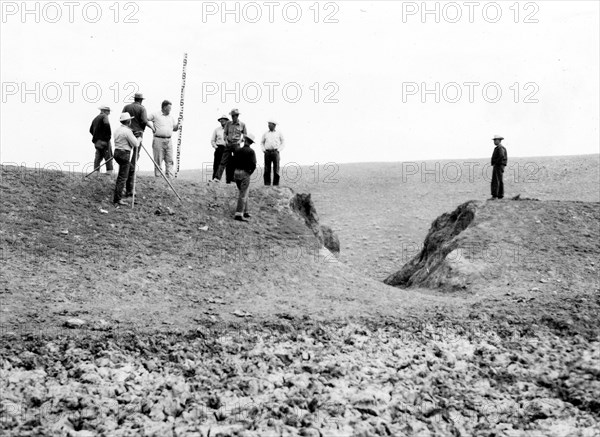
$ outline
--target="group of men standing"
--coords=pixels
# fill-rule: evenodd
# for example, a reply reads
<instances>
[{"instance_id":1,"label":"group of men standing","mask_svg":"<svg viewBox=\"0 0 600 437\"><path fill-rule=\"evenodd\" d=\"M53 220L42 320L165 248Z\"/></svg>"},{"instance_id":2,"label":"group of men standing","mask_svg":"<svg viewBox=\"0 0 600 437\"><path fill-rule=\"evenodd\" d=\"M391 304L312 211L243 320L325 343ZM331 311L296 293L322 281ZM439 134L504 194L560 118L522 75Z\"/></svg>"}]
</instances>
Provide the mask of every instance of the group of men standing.
<instances>
[{"instance_id":1,"label":"group of men standing","mask_svg":"<svg viewBox=\"0 0 600 437\"><path fill-rule=\"evenodd\" d=\"M96 171L100 168L101 161L105 159L106 175L111 175L114 171L112 160L116 161L119 167L113 198L115 206L127 204L123 199L134 196L136 166L145 128L149 127L153 133L153 151L156 177L160 177L162 172L161 167L164 160L166 178L173 178L173 152L171 140L172 134L180 128L170 114L172 107L171 101L164 100L161 105L161 111L148 115L142 103L145 97L140 93L135 93L134 102L124 106L120 119L121 124L114 134L115 151L113 156L111 145L112 132L108 117L111 111L107 106L100 106L100 113L93 120L90 127L90 132L95 149L94 167ZM227 185L235 181L239 191L238 205L235 216L236 220L244 221L251 216L248 212L248 198L250 179L256 168L257 162L255 152L250 148L255 141L255 137L247 132L246 124L239 120L240 111L234 108L230 113L231 121L227 115L223 115L218 118L220 126L215 129L211 138L214 154L212 182L220 182L224 172ZM268 130L263 135L260 143L264 158L264 186L279 186L280 178L280 152L285 146L285 141L281 132L277 130L277 122L271 118L268 122ZM493 171L491 184L492 200L504 198L503 172L507 164L507 150L501 143L505 139L497 134L493 139L495 147L491 161Z\"/></svg>"},{"instance_id":2,"label":"group of men standing","mask_svg":"<svg viewBox=\"0 0 600 437\"><path fill-rule=\"evenodd\" d=\"M116 207L127 203L122 199L134 196L135 191L135 174L144 132L147 126L153 131L153 152L155 167L155 176L160 178L162 162L165 161L165 172L167 178L173 178L173 154L171 140L172 133L178 130L179 126L170 114L172 107L172 103L165 99L161 105L161 111L148 115L143 103L144 98L141 93L136 93L132 103L125 105L120 116L120 124L113 136L108 118L111 111L108 106L101 106L99 115L95 117L91 124L90 131L96 150L94 168L97 172L103 158L106 163L106 175L111 175L113 171L113 159L119 166L119 170L112 199ZM111 146L111 135L114 140L114 155Z\"/></svg>"},{"instance_id":3,"label":"group of men standing","mask_svg":"<svg viewBox=\"0 0 600 437\"><path fill-rule=\"evenodd\" d=\"M255 137L247 132L246 124L239 120L240 113L238 109L234 109L230 112L231 120L224 114L217 120L221 125L215 129L211 138L211 144L214 149L214 156L212 182L220 182L224 172L227 185L235 181L239 191L239 196L235 219L239 221L244 221L251 216L248 212L248 198L250 179L256 168L257 163L255 151L250 148L255 141ZM271 172L273 172L273 185L278 187L280 179L280 152L285 146L285 141L282 133L276 130L277 122L271 118L268 122L268 130L261 139L261 147L264 154L264 185L271 186Z\"/></svg>"},{"instance_id":4,"label":"group of men standing","mask_svg":"<svg viewBox=\"0 0 600 437\"><path fill-rule=\"evenodd\" d=\"M220 182L225 171L226 183L233 183L235 167L233 158L236 149L240 148L244 143L247 132L246 125L239 120L240 111L234 108L230 113L231 121L227 115L222 115L218 120L220 126L215 129L211 138L211 143L214 151L212 182ZM268 131L262 136L261 146L264 157L264 185L271 186L271 173L273 174L272 185L277 186L280 180L280 152L285 146L285 141L281 132L277 130L277 122L271 118L268 122Z\"/></svg>"},{"instance_id":5,"label":"group of men standing","mask_svg":"<svg viewBox=\"0 0 600 437\"><path fill-rule=\"evenodd\" d=\"M101 112L94 119L90 127L90 133L96 150L94 164L95 171L99 171L101 160L105 159L106 175L113 174L113 160L119 165L119 169L113 195L113 202L117 207L126 204L125 198L135 196L135 173L145 128L149 127L153 133L153 152L156 177L160 177L162 172L161 167L164 160L166 178L173 178L173 150L171 141L172 133L178 130L179 126L170 114L173 105L167 100L162 102L161 111L148 115L143 104L144 96L140 93L135 93L134 102L124 106L120 118L120 126L112 133L108 117L111 111L109 107L103 106L99 108ZM212 182L220 182L225 172L227 185L235 182L239 190L238 204L235 216L235 220L244 221L249 218L248 205L250 178L257 166L256 154L250 146L255 143L255 137L247 132L246 124L239 120L240 111L234 108L230 113L231 119L223 114L218 120L220 125L213 133L211 143L214 149L214 157ZM285 146L284 136L277 129L277 122L271 118L268 122L268 131L263 135L260 143L264 157L264 184L278 186L280 181L280 152ZM111 137L114 141L114 155L111 146Z\"/></svg>"}]
</instances>

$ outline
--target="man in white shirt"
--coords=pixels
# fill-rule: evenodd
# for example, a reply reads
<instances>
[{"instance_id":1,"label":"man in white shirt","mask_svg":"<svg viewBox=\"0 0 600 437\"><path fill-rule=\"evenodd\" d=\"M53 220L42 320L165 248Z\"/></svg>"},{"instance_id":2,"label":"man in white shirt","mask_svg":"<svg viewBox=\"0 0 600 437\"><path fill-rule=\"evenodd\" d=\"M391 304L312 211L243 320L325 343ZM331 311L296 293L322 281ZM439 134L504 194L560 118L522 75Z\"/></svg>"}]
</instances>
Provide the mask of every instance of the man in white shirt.
<instances>
[{"instance_id":1,"label":"man in white shirt","mask_svg":"<svg viewBox=\"0 0 600 437\"><path fill-rule=\"evenodd\" d=\"M172 133L178 130L179 125L170 114L172 107L172 103L166 99L161 105L162 111L151 114L148 118L154 125L153 150L154 159L158 167L162 167L163 159L165 163L165 173L167 178L173 178L173 152L171 139ZM154 171L157 178L162 176L159 169L155 167Z\"/></svg>"},{"instance_id":2,"label":"man in white shirt","mask_svg":"<svg viewBox=\"0 0 600 437\"><path fill-rule=\"evenodd\" d=\"M120 120L121 125L116 130L113 137L115 146L114 155L114 159L119 166L119 170L114 191L113 200L115 206L124 205L128 204L122 198L125 184L128 179L129 171L131 163L131 154L136 152L142 139L141 137L136 137L133 132L131 126L131 121L133 117L128 113L121 113ZM128 188L133 191L132 187Z\"/></svg>"},{"instance_id":3,"label":"man in white shirt","mask_svg":"<svg viewBox=\"0 0 600 437\"><path fill-rule=\"evenodd\" d=\"M271 186L271 166L273 169L273 186L278 186L280 178L280 151L284 148L285 144L283 135L275 129L277 124L275 120L271 119L268 123L269 130L264 134L261 141L261 145L264 156L264 186Z\"/></svg>"},{"instance_id":4,"label":"man in white shirt","mask_svg":"<svg viewBox=\"0 0 600 437\"><path fill-rule=\"evenodd\" d=\"M221 162L226 143L224 132L225 126L229 120L228 115L222 115L218 120L221 125L214 130L211 139L211 144L214 150L213 172L212 179L213 182L220 182L220 178L218 174L219 167Z\"/></svg>"}]
</instances>

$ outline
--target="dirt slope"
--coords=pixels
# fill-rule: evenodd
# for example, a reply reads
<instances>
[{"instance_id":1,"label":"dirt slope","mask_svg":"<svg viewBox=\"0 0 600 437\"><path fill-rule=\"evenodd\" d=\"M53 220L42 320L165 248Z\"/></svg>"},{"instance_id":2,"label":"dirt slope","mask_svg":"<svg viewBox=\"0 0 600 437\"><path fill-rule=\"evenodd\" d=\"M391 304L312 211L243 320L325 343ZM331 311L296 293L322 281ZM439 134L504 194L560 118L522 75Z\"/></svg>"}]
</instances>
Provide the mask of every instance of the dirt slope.
<instances>
[{"instance_id":1,"label":"dirt slope","mask_svg":"<svg viewBox=\"0 0 600 437\"><path fill-rule=\"evenodd\" d=\"M4 267L11 273L2 277L4 324L34 323L55 326L71 316L153 328L165 322L186 328L197 319L216 317L230 320L237 309L257 317L269 317L278 313L331 318L385 313L390 314L411 303L422 304L411 293L400 292L354 272L325 251L304 220L288 207L293 192L287 188L251 190L251 208L254 215L250 223L239 223L232 220L237 198L236 186L201 184L179 181L175 184L184 201L180 203L162 180L146 177L138 179L139 203L134 209L126 207L115 209L110 202L114 180L103 177L84 180L80 175L28 170L8 169L2 172L1 238Z\"/></svg>"},{"instance_id":2,"label":"dirt slope","mask_svg":"<svg viewBox=\"0 0 600 437\"><path fill-rule=\"evenodd\" d=\"M298 192L311 192L319 214L339 235L341 242L340 260L365 276L382 281L419 253L431 224L440 215L455 210L457 206L471 200L485 201L490 195L491 170L488 159L466 159L460 160L419 161L402 163L320 164L318 175L314 166L302 168L301 179L295 182L294 166L290 164L286 182ZM519 194L523 197L537 198L543 201L550 200L600 202L600 154L584 156L511 158L505 174L505 188L507 198Z\"/></svg>"},{"instance_id":3,"label":"dirt slope","mask_svg":"<svg viewBox=\"0 0 600 437\"><path fill-rule=\"evenodd\" d=\"M467 202L452 212L444 214L435 220L423 244L423 249L397 272L385 279L386 284L404 287L425 287L456 291L460 289L483 291L493 286L506 285L512 288L521 288L538 281L544 284L550 282L559 284L563 290L578 287L597 275L596 265L600 251L600 203L523 200L504 200L481 202Z\"/></svg>"},{"instance_id":4,"label":"dirt slope","mask_svg":"<svg viewBox=\"0 0 600 437\"><path fill-rule=\"evenodd\" d=\"M0 434L19 436L61 435L74 436L345 436L594 436L600 434L599 333L600 296L595 264L570 265L597 255L597 204L506 202L471 206L477 210L469 227L442 242L493 241L488 226L520 223L539 228L541 241L557 243L540 252L544 269L521 269L516 281L502 259L496 265L478 264L475 277L455 268L473 287L451 293L423 288L400 289L375 281L324 252L306 221L288 208L291 190L252 187L252 223L233 222L236 189L180 180L175 183L185 202L179 203L161 180L139 178L139 206L116 210L109 204L113 180L3 168L1 183L0 235L2 246L0 365ZM350 255L368 265L385 264L360 249ZM528 230L498 239L503 244L514 244L513 235L528 236ZM371 227L357 223L354 238ZM64 325L73 318L83 319L84 325ZM571 240L561 237L570 230Z\"/></svg>"}]
</instances>

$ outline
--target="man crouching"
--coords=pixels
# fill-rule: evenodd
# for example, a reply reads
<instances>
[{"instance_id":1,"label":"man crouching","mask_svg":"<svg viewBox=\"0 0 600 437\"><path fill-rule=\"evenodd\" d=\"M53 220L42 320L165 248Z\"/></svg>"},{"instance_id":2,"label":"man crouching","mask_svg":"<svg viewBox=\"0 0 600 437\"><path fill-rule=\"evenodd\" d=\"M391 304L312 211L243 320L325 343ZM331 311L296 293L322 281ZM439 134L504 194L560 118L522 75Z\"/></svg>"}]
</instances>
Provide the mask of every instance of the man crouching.
<instances>
[{"instance_id":1,"label":"man crouching","mask_svg":"<svg viewBox=\"0 0 600 437\"><path fill-rule=\"evenodd\" d=\"M131 164L131 152L136 151L142 138L136 138L131 128L131 122L132 118L129 113L122 113L120 117L121 124L116 130L114 134L114 159L119 166L119 170L114 191L113 201L116 207L128 204L122 199L124 186L129 174L129 168Z\"/></svg>"},{"instance_id":2,"label":"man crouching","mask_svg":"<svg viewBox=\"0 0 600 437\"><path fill-rule=\"evenodd\" d=\"M251 176L256 168L257 163L255 151L250 147L254 142L254 137L251 133L244 136L244 147L236 149L233 159L235 168L234 177L235 182L239 190L239 196L235 216L235 220L240 221L244 221L251 216L248 212L248 204L250 180Z\"/></svg>"}]
</instances>

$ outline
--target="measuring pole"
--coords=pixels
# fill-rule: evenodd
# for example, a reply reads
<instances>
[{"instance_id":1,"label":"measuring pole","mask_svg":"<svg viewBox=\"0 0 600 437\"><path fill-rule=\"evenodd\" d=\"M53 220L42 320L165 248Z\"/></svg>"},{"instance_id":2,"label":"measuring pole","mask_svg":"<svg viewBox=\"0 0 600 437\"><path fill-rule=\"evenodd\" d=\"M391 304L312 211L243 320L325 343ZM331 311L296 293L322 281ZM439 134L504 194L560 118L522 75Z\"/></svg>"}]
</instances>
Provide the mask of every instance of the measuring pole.
<instances>
[{"instance_id":1,"label":"measuring pole","mask_svg":"<svg viewBox=\"0 0 600 437\"><path fill-rule=\"evenodd\" d=\"M177 165L175 173L175 178L178 175L180 168L181 142L182 142L182 127L184 108L184 102L186 79L187 57L187 53L184 53L183 65L182 76L182 81L180 101L180 111L178 121L178 132L179 132L177 148Z\"/></svg>"}]
</instances>

